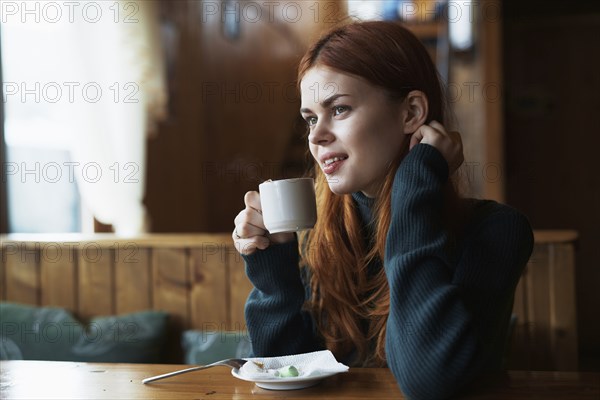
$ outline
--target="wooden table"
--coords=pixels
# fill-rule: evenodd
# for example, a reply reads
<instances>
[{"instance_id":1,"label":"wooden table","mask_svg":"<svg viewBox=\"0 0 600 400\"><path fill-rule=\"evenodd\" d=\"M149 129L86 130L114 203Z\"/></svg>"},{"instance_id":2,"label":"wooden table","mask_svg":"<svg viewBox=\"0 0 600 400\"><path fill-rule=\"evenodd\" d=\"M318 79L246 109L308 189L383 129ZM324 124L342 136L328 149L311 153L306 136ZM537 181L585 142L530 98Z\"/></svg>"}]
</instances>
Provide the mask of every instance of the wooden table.
<instances>
[{"instance_id":1,"label":"wooden table","mask_svg":"<svg viewBox=\"0 0 600 400\"><path fill-rule=\"evenodd\" d=\"M175 370L186 366L168 365L157 365L26 361L0 361L0 399L7 399L183 399L210 400L264 398L321 399L404 399L391 373L387 369L371 368L352 368L349 372L328 378L318 385L307 389L292 391L270 391L258 388L252 383L235 379L226 367L191 373L147 385L141 383L142 378ZM530 399L585 399L600 400L600 373L544 372L510 372L499 376L490 376L480 379L465 393L458 398L491 400Z\"/></svg>"}]
</instances>

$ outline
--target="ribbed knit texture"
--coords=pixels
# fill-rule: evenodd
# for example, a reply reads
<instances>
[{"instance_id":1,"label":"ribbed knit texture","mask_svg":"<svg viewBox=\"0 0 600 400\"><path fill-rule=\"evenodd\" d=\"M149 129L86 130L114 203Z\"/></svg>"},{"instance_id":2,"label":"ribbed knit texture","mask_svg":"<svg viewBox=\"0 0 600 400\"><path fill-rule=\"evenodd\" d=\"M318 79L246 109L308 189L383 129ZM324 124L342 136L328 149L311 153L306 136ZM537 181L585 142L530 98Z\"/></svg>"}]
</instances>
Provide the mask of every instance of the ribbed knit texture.
<instances>
[{"instance_id":1,"label":"ribbed knit texture","mask_svg":"<svg viewBox=\"0 0 600 400\"><path fill-rule=\"evenodd\" d=\"M438 150L426 144L419 144L410 151L397 171L392 192L392 218L387 238L384 265L391 293L390 313L387 324L386 347L387 363L405 396L411 399L444 399L454 394L481 372L501 369L515 287L533 249L533 236L528 220L513 208L490 201L465 200L470 206L468 222L462 239L452 251L452 257L448 253L448 233L442 228L443 188L448 178L448 165ZM302 307L310 291L299 270L298 242L274 245L245 257L247 275L255 286L246 303L246 320L255 356L273 356L306 352L324 348L311 317ZM353 195L365 225L371 222L372 200L357 192ZM374 227L365 226L365 233Z\"/></svg>"}]
</instances>

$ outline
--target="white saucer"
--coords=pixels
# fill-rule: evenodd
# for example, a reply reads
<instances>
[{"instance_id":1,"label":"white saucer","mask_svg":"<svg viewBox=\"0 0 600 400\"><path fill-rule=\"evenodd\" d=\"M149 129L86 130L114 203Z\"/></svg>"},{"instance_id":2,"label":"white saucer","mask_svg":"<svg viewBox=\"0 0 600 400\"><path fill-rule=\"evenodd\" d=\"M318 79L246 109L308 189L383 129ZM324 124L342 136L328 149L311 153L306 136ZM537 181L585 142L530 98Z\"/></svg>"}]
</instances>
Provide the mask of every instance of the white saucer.
<instances>
[{"instance_id":1,"label":"white saucer","mask_svg":"<svg viewBox=\"0 0 600 400\"><path fill-rule=\"evenodd\" d=\"M245 377L239 374L239 371L236 367L231 370L232 375L237 378L246 381L253 382L260 388L271 390L293 390L307 388L315 385L325 378L331 376L338 374L340 372L332 372L304 378L300 377L280 378L256 380Z\"/></svg>"}]
</instances>

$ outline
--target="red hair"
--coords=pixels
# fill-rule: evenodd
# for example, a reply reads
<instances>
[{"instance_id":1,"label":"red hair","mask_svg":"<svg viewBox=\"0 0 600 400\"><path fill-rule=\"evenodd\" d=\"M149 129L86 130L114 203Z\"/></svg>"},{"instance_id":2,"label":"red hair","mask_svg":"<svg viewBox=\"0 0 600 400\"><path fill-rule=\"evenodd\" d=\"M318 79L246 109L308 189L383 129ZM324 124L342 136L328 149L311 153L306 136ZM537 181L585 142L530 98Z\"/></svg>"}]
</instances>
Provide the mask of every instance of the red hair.
<instances>
[{"instance_id":1,"label":"red hair","mask_svg":"<svg viewBox=\"0 0 600 400\"><path fill-rule=\"evenodd\" d=\"M376 236L365 241L358 212L351 195L336 195L330 191L325 176L316 162L313 168L316 181L318 216L315 228L300 237L304 267L310 269L312 297L306 302L328 347L338 358L356 352L355 365L372 366L385 365L385 340L387 317L389 313L390 297L387 279L383 268L373 276L368 276L367 266L371 261L384 259L385 241L391 218L391 193L395 172L409 149L407 140L391 165L376 200L374 213L377 223ZM319 65L357 76L384 90L392 101L402 101L411 90L419 90L426 95L430 107L426 122L433 120L445 122L444 98L438 73L427 51L415 35L398 23L375 21L350 24L332 29L311 46L300 62L298 73L298 84L309 69ZM450 182L446 189L446 197L450 200L458 198ZM446 204L456 204L451 200Z\"/></svg>"}]
</instances>

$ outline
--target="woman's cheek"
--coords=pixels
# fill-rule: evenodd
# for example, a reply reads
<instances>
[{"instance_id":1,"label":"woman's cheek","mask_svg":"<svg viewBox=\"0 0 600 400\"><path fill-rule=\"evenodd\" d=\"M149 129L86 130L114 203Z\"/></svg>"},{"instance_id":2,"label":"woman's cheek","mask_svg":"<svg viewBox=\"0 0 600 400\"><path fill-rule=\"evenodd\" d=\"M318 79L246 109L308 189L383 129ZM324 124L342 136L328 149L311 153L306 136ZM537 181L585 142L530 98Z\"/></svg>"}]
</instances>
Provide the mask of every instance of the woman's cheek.
<instances>
[{"instance_id":1,"label":"woman's cheek","mask_svg":"<svg viewBox=\"0 0 600 400\"><path fill-rule=\"evenodd\" d=\"M311 144L309 144L309 150L313 159L313 160L318 161L317 158L317 147L315 145Z\"/></svg>"}]
</instances>

